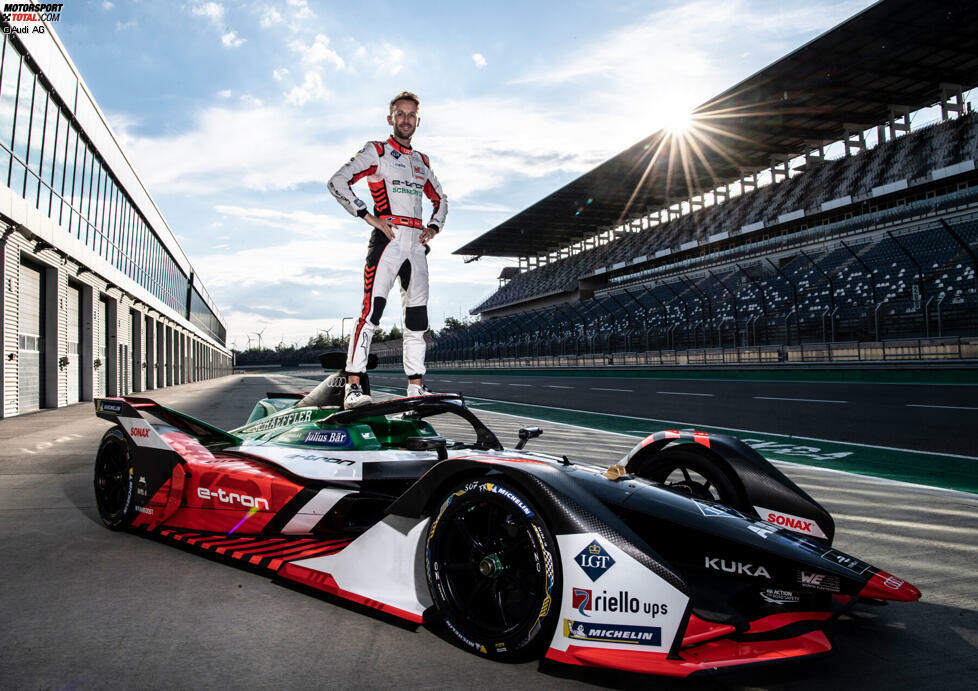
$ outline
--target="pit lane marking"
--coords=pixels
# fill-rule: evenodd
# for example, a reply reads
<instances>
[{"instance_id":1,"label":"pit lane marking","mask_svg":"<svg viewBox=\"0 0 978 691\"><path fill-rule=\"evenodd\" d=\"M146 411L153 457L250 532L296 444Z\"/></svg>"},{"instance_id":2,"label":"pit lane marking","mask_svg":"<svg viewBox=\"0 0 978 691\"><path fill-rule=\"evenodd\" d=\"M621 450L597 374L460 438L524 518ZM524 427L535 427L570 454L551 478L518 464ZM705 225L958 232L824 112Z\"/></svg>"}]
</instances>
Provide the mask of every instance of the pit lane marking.
<instances>
[{"instance_id":1,"label":"pit lane marking","mask_svg":"<svg viewBox=\"0 0 978 691\"><path fill-rule=\"evenodd\" d=\"M544 385L544 388L566 389L571 389L576 388L571 386L553 385Z\"/></svg>"},{"instance_id":2,"label":"pit lane marking","mask_svg":"<svg viewBox=\"0 0 978 691\"><path fill-rule=\"evenodd\" d=\"M654 393L661 394L676 395L697 396L708 397L712 397L716 394L706 393L678 392L669 391L657 391Z\"/></svg>"},{"instance_id":3,"label":"pit lane marking","mask_svg":"<svg viewBox=\"0 0 978 691\"><path fill-rule=\"evenodd\" d=\"M914 407L929 408L944 409L967 410L978 410L978 407L964 406L938 405L930 404L906 404L906 407Z\"/></svg>"},{"instance_id":4,"label":"pit lane marking","mask_svg":"<svg viewBox=\"0 0 978 691\"><path fill-rule=\"evenodd\" d=\"M783 401L806 402L828 403L843 404L849 403L845 400L817 399L795 398L776 397L754 396L753 398L757 400L772 400Z\"/></svg>"},{"instance_id":5,"label":"pit lane marking","mask_svg":"<svg viewBox=\"0 0 978 691\"><path fill-rule=\"evenodd\" d=\"M517 384L509 383L508 386L521 387L531 388L533 385L527 384Z\"/></svg>"},{"instance_id":6,"label":"pit lane marking","mask_svg":"<svg viewBox=\"0 0 978 691\"><path fill-rule=\"evenodd\" d=\"M480 384L487 385L501 385L501 383L495 382L479 382Z\"/></svg>"},{"instance_id":7,"label":"pit lane marking","mask_svg":"<svg viewBox=\"0 0 978 691\"><path fill-rule=\"evenodd\" d=\"M591 387L590 390L602 391L621 392L633 392L633 390L631 389L609 388Z\"/></svg>"}]
</instances>

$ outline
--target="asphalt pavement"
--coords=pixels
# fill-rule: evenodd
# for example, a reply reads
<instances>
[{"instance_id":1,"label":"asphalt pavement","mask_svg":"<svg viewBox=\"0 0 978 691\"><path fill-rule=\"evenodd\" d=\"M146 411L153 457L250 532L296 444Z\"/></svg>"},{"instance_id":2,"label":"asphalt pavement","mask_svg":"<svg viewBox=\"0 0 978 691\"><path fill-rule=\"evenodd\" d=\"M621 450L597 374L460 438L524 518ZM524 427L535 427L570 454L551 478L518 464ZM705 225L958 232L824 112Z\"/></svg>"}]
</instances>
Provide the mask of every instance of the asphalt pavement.
<instances>
[{"instance_id":1,"label":"asphalt pavement","mask_svg":"<svg viewBox=\"0 0 978 691\"><path fill-rule=\"evenodd\" d=\"M138 535L108 531L99 523L92 491L92 462L99 438L111 425L95 417L90 403L0 421L0 529L5 552L0 569L0 689L239 688L512 688L655 687L666 689L822 689L826 688L971 689L978 669L978 496L795 465L780 466L836 517L838 547L914 583L924 592L923 602L865 609L839 620L829 629L836 651L827 658L694 680L678 681L540 662L501 664L482 659L442 639L437 629L410 626L345 601L274 582L267 577ZM308 381L277 376L240 375L149 393L151 397L224 428L240 425L266 390L308 390ZM543 436L529 443L539 449L612 462L639 440L635 434L604 432L547 422ZM517 427L537 422L530 417L488 411L480 414L508 445L515 440ZM558 398L565 404L591 397L565 394ZM617 388L606 381L593 387Z\"/></svg>"},{"instance_id":2,"label":"asphalt pavement","mask_svg":"<svg viewBox=\"0 0 978 691\"><path fill-rule=\"evenodd\" d=\"M972 436L961 432L978 424L978 385L813 382L656 379L622 376L498 375L460 371L454 374L439 373L426 376L426 383L435 390L460 391L467 395L508 401L614 414L686 424L721 427L732 429L978 457L978 450ZM370 381L402 388L405 379L402 373L372 372Z\"/></svg>"}]
</instances>

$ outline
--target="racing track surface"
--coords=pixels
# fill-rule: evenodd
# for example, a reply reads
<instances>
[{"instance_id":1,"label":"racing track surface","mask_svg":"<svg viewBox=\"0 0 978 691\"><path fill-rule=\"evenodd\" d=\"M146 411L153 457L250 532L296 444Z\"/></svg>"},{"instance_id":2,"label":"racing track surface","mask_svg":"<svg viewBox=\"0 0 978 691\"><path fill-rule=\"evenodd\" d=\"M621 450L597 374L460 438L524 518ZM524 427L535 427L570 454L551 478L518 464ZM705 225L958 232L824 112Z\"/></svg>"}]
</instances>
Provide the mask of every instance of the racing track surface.
<instances>
[{"instance_id":1,"label":"racing track surface","mask_svg":"<svg viewBox=\"0 0 978 691\"><path fill-rule=\"evenodd\" d=\"M646 687L692 689L973 688L978 662L978 496L789 465L780 466L836 516L838 547L920 586L923 602L864 609L835 623L829 632L837 651L827 658L683 682L540 662L506 665L483 660L441 639L434 629L409 626L344 601L279 585L259 575L137 535L109 532L99 524L92 494L91 464L98 440L109 424L94 417L91 403L0 421L0 536L4 548L0 572L0 688L198 688L210 686L245 688L519 688ZM158 400L225 428L241 424L264 391L309 389L309 382L278 376L244 375L152 392ZM544 422L545 436L530 442L530 448L614 461L638 439ZM534 421L492 413L479 413L507 445L515 441L515 429Z\"/></svg>"},{"instance_id":2,"label":"racing track surface","mask_svg":"<svg viewBox=\"0 0 978 691\"><path fill-rule=\"evenodd\" d=\"M973 437L960 431L978 424L978 387L971 385L950 385L847 382L814 382L644 378L624 376L497 375L462 371L451 373L433 373L424 379L436 391L461 391L470 396L705 425L718 425L738 429L972 456L977 455ZM404 387L403 373L376 372L370 381L385 385Z\"/></svg>"}]
</instances>

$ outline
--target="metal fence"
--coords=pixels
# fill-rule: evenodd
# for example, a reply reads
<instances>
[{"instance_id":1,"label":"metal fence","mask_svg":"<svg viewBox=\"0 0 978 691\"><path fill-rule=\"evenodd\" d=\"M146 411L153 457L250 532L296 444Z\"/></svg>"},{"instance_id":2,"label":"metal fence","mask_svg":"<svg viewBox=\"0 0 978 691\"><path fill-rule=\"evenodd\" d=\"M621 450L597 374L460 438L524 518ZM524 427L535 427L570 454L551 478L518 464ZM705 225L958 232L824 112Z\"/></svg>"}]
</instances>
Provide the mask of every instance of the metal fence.
<instances>
[{"instance_id":1,"label":"metal fence","mask_svg":"<svg viewBox=\"0 0 978 691\"><path fill-rule=\"evenodd\" d=\"M442 350L439 355L428 359L429 366L440 368L508 368L640 366L715 366L748 364L801 363L836 363L951 360L958 361L978 359L978 338L968 337L822 343L808 343L797 345L781 345L645 350L612 350L614 339L607 336L565 340L557 344L529 342L525 343L476 345L450 351ZM376 343L372 351L377 354L381 367L401 366L401 340ZM437 352L438 337L429 339L429 352Z\"/></svg>"}]
</instances>

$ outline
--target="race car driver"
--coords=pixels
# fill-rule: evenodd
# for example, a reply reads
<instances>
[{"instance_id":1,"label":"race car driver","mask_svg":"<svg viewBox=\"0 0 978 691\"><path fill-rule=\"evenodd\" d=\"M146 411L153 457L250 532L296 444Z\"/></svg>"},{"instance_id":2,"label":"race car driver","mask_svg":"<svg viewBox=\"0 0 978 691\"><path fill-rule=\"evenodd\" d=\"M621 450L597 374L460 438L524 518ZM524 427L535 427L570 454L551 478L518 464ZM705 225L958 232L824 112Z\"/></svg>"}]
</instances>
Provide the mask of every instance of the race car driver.
<instances>
[{"instance_id":1,"label":"race car driver","mask_svg":"<svg viewBox=\"0 0 978 691\"><path fill-rule=\"evenodd\" d=\"M396 278L400 282L404 329L403 346L403 366L408 379L407 397L431 394L422 382L426 346L423 335L427 329L428 273L427 260L428 242L443 228L447 211L447 200L426 156L412 148L411 140L420 122L420 100L414 93L404 91L390 101L387 121L394 129L387 141L370 141L331 177L327 186L334 197L349 213L363 219L373 228L369 242L364 277L364 295L361 312L350 340L346 366L347 380L343 407L351 408L370 403L372 399L361 389L360 376L365 372L373 334L382 317L389 292ZM373 213L354 193L351 186L364 177L367 181L374 202ZM434 208L428 224L422 222L422 194L428 197Z\"/></svg>"}]
</instances>

